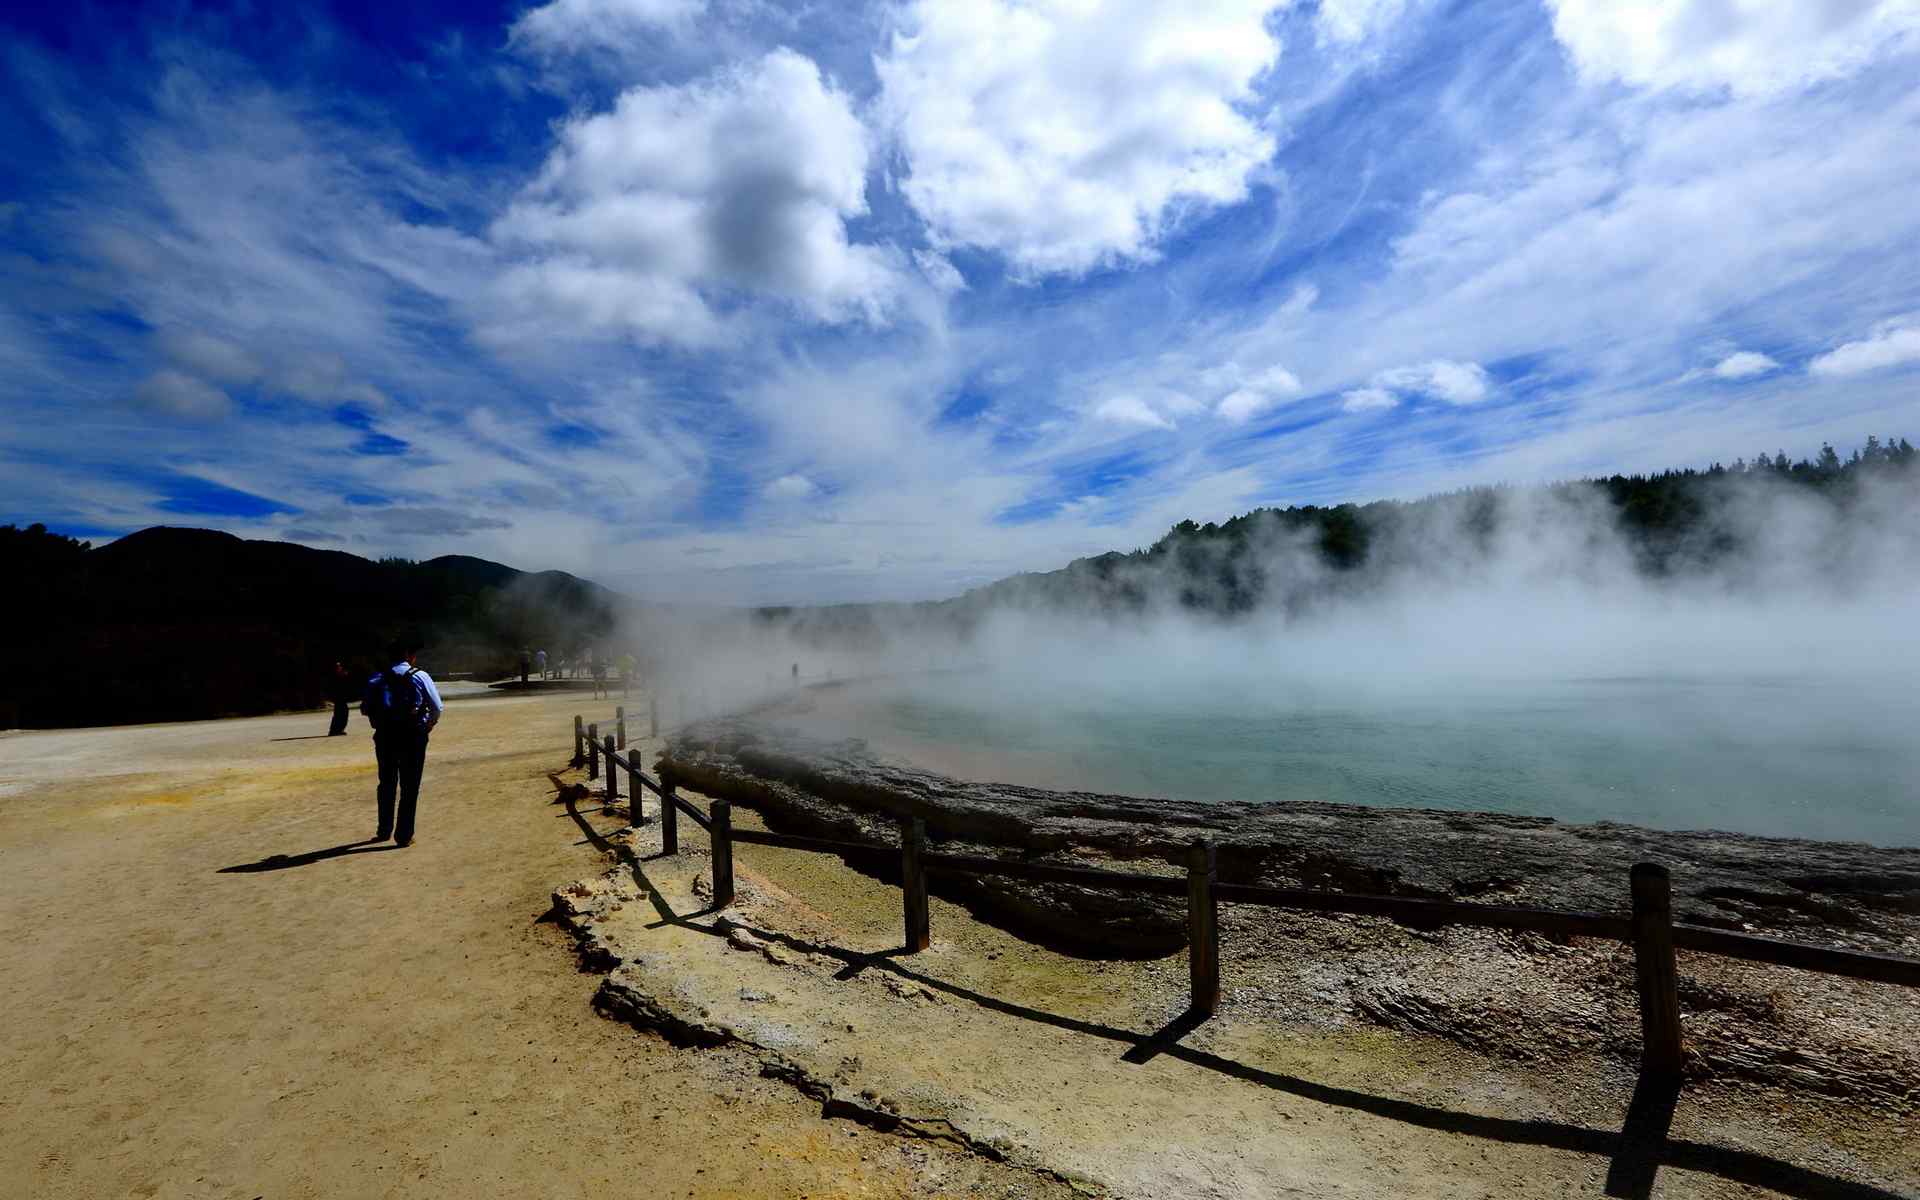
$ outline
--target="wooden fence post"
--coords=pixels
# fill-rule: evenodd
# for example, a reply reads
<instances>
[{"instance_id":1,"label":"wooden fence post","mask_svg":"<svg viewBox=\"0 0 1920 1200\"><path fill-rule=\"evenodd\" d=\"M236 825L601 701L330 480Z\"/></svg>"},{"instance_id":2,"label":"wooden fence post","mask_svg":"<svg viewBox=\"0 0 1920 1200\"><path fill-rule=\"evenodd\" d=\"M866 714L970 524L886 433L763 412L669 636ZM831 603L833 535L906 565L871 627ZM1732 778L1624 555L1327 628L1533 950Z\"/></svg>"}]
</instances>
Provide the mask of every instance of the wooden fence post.
<instances>
[{"instance_id":1,"label":"wooden fence post","mask_svg":"<svg viewBox=\"0 0 1920 1200\"><path fill-rule=\"evenodd\" d=\"M672 777L664 769L660 770L662 838L662 853L666 855L677 855L677 830L678 814L676 802L676 787Z\"/></svg>"},{"instance_id":2,"label":"wooden fence post","mask_svg":"<svg viewBox=\"0 0 1920 1200\"><path fill-rule=\"evenodd\" d=\"M628 801L630 812L630 824L636 827L642 824L644 819L643 791L638 751L630 751L628 757Z\"/></svg>"},{"instance_id":3,"label":"wooden fence post","mask_svg":"<svg viewBox=\"0 0 1920 1200\"><path fill-rule=\"evenodd\" d=\"M712 863L713 906L719 909L733 902L735 890L732 849L730 803L722 799L713 800L710 808Z\"/></svg>"},{"instance_id":4,"label":"wooden fence post","mask_svg":"<svg viewBox=\"0 0 1920 1200\"><path fill-rule=\"evenodd\" d=\"M657 697L649 693L649 722L650 736L655 738L659 737L659 718Z\"/></svg>"},{"instance_id":5,"label":"wooden fence post","mask_svg":"<svg viewBox=\"0 0 1920 1200\"><path fill-rule=\"evenodd\" d=\"M1630 875L1636 972L1643 1032L1643 1070L1656 1075L1673 1076L1679 1073L1684 1055L1678 1002L1677 973L1672 924L1670 873L1662 864L1634 863Z\"/></svg>"},{"instance_id":6,"label":"wooden fence post","mask_svg":"<svg viewBox=\"0 0 1920 1200\"><path fill-rule=\"evenodd\" d=\"M617 749L624 751L627 747L627 739L624 706L616 706L616 739L615 744Z\"/></svg>"},{"instance_id":7,"label":"wooden fence post","mask_svg":"<svg viewBox=\"0 0 1920 1200\"><path fill-rule=\"evenodd\" d=\"M584 729L583 718L576 714L574 718L574 744L572 762L572 766L577 768L583 765L585 760L584 743Z\"/></svg>"},{"instance_id":8,"label":"wooden fence post","mask_svg":"<svg viewBox=\"0 0 1920 1200\"><path fill-rule=\"evenodd\" d=\"M618 769L615 757L615 738L611 735L606 735L603 750L606 763L605 782L605 799L608 804L619 799L618 784Z\"/></svg>"},{"instance_id":9,"label":"wooden fence post","mask_svg":"<svg viewBox=\"0 0 1920 1200\"><path fill-rule=\"evenodd\" d=\"M901 861L904 915L905 951L910 954L927 949L930 943L930 925L926 876L922 862L925 840L925 824L922 818L901 819L900 828L902 857Z\"/></svg>"},{"instance_id":10,"label":"wooden fence post","mask_svg":"<svg viewBox=\"0 0 1920 1200\"><path fill-rule=\"evenodd\" d=\"M1190 1013L1201 1016L1210 1016L1217 1010L1220 984L1217 899L1214 889L1217 871L1216 847L1208 840L1199 838L1190 847L1188 857L1188 920L1191 996Z\"/></svg>"},{"instance_id":11,"label":"wooden fence post","mask_svg":"<svg viewBox=\"0 0 1920 1200\"><path fill-rule=\"evenodd\" d=\"M588 760L588 780L598 779L599 765L599 740L597 730L597 723L590 723L587 730Z\"/></svg>"}]
</instances>

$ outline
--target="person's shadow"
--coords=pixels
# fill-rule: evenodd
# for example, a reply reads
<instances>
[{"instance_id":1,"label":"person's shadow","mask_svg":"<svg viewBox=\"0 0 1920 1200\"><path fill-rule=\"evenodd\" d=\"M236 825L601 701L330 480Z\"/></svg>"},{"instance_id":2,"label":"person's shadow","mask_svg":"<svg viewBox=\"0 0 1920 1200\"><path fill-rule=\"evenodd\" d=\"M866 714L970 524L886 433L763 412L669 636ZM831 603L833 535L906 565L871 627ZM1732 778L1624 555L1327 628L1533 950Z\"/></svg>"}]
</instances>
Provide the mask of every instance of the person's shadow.
<instances>
[{"instance_id":1,"label":"person's shadow","mask_svg":"<svg viewBox=\"0 0 1920 1200\"><path fill-rule=\"evenodd\" d=\"M301 867L328 859L349 855L398 849L393 843L370 838L295 855L275 854L254 862L220 868L216 873L253 873Z\"/></svg>"}]
</instances>

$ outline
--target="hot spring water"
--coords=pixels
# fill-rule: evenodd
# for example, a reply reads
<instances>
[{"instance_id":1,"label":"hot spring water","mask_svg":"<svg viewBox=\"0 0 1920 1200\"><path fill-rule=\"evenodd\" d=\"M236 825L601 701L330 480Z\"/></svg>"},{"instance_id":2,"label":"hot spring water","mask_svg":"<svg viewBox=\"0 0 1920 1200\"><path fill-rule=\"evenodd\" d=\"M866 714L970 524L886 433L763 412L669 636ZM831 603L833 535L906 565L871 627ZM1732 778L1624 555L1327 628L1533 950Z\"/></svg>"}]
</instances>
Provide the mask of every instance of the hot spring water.
<instances>
[{"instance_id":1,"label":"hot spring water","mask_svg":"<svg viewBox=\"0 0 1920 1200\"><path fill-rule=\"evenodd\" d=\"M1363 692L1270 679L1181 690L1149 685L1091 688L1023 675L957 672L808 693L798 711L784 718L814 736L866 738L874 751L962 778L1053 788L1204 800L1302 800L1543 815L1569 822L1616 821L1670 829L1710 829L1894 845L1920 845L1920 711L1910 686L1849 680L1590 678L1445 690Z\"/></svg>"}]
</instances>

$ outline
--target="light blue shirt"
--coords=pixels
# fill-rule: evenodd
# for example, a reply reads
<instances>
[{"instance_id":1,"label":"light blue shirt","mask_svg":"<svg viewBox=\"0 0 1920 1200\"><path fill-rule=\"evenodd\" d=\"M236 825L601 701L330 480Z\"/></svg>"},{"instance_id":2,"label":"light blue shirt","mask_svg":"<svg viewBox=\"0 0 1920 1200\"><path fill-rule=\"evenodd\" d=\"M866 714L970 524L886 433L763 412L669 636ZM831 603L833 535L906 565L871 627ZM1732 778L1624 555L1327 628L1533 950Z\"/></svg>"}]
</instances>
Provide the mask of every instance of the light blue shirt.
<instances>
[{"instance_id":1,"label":"light blue shirt","mask_svg":"<svg viewBox=\"0 0 1920 1200\"><path fill-rule=\"evenodd\" d=\"M388 669L390 673L404 673L411 670L411 677L420 684L426 700L427 710L422 730L430 731L436 726L444 711L444 704L430 675L423 669L415 667L411 668L404 660L395 664Z\"/></svg>"}]
</instances>

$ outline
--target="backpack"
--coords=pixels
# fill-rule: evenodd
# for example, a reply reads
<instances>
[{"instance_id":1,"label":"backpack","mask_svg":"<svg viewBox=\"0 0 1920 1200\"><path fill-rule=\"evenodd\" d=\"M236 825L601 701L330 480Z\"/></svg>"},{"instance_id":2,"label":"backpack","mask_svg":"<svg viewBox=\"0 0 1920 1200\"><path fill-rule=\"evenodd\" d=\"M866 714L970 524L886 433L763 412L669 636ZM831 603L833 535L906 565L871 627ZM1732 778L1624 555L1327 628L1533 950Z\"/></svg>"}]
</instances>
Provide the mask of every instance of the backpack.
<instances>
[{"instance_id":1,"label":"backpack","mask_svg":"<svg viewBox=\"0 0 1920 1200\"><path fill-rule=\"evenodd\" d=\"M377 733L421 728L425 707L424 691L413 677L417 668L409 667L402 672L382 671L371 678L361 706L361 711L369 720Z\"/></svg>"}]
</instances>

